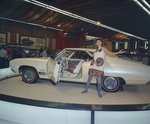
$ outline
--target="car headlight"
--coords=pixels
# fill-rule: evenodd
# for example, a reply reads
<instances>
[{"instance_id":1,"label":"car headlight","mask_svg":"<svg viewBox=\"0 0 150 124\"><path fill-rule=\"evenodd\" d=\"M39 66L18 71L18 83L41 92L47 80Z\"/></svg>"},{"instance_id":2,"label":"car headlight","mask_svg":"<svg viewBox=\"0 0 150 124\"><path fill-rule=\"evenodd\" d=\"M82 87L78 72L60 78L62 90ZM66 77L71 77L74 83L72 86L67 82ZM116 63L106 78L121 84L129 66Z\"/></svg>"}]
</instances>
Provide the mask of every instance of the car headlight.
<instances>
[{"instance_id":1,"label":"car headlight","mask_svg":"<svg viewBox=\"0 0 150 124\"><path fill-rule=\"evenodd\" d=\"M12 70L14 68L11 66L8 67Z\"/></svg>"}]
</instances>

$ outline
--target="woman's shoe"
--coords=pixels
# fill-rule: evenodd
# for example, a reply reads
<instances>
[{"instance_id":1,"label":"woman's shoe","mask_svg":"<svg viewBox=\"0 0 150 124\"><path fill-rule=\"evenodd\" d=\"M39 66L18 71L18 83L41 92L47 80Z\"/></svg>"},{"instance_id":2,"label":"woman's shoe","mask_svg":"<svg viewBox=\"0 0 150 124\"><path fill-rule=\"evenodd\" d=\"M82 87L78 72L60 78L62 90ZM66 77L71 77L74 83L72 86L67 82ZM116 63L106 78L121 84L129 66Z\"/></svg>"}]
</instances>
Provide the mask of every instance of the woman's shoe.
<instances>
[{"instance_id":1,"label":"woman's shoe","mask_svg":"<svg viewBox=\"0 0 150 124\"><path fill-rule=\"evenodd\" d=\"M85 90L80 93L87 93L87 90Z\"/></svg>"},{"instance_id":2,"label":"woman's shoe","mask_svg":"<svg viewBox=\"0 0 150 124\"><path fill-rule=\"evenodd\" d=\"M101 98L102 98L102 95L100 94L97 95Z\"/></svg>"}]
</instances>

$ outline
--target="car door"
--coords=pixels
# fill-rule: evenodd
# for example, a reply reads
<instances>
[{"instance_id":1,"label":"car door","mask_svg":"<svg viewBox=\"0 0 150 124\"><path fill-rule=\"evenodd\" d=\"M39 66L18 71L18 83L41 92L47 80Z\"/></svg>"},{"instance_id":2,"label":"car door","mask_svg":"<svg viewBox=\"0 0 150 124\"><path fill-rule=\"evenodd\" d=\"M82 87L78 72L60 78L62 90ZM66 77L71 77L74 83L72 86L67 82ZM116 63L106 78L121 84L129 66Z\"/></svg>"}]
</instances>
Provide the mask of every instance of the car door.
<instances>
[{"instance_id":1,"label":"car door","mask_svg":"<svg viewBox=\"0 0 150 124\"><path fill-rule=\"evenodd\" d=\"M57 84L59 82L60 76L61 66L61 62L55 61L57 60L50 59L47 65L47 69L48 77L55 83L53 84Z\"/></svg>"}]
</instances>

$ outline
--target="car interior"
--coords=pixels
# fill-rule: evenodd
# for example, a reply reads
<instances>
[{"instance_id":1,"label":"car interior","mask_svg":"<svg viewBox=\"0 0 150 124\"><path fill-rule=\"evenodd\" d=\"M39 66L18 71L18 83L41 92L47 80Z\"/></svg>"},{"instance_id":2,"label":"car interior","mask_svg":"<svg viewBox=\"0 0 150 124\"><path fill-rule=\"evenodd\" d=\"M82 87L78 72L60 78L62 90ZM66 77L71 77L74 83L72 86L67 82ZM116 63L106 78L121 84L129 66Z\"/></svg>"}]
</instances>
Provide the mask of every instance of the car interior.
<instances>
[{"instance_id":1,"label":"car interior","mask_svg":"<svg viewBox=\"0 0 150 124\"><path fill-rule=\"evenodd\" d=\"M65 51L67 52L63 53L62 58L62 64L61 77L66 78L64 77L69 78L81 78L82 76L82 64L86 61L88 60L88 62L91 58L87 55L88 54L84 52L86 51Z\"/></svg>"}]
</instances>

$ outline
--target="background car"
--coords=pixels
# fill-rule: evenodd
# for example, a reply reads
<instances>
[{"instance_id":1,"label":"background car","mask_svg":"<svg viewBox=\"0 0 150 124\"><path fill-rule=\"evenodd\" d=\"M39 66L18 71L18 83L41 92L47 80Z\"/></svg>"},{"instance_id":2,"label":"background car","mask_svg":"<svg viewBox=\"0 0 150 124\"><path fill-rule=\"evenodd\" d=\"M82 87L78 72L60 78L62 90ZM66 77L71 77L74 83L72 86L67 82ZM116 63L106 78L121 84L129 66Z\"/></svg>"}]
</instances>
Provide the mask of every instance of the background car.
<instances>
[{"instance_id":1,"label":"background car","mask_svg":"<svg viewBox=\"0 0 150 124\"><path fill-rule=\"evenodd\" d=\"M10 66L13 71L17 73L22 73L22 80L27 83L34 83L40 78L46 79L50 79L52 81L56 84L60 81L65 81L82 83L86 83L88 78L88 70L92 59L85 51L85 50L89 50L92 54L95 50L96 49L76 48L66 48L57 54L57 56L53 59L49 57L50 58L25 58L15 59L11 61L10 62ZM124 60L118 57L110 56L106 55L104 59L104 76L102 84L103 89L108 92L115 92L119 90L125 84L145 84L150 81L150 66L145 65L141 63L132 61L130 60ZM96 84L96 80L94 77L91 82L92 83Z\"/></svg>"}]
</instances>

